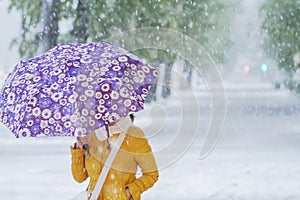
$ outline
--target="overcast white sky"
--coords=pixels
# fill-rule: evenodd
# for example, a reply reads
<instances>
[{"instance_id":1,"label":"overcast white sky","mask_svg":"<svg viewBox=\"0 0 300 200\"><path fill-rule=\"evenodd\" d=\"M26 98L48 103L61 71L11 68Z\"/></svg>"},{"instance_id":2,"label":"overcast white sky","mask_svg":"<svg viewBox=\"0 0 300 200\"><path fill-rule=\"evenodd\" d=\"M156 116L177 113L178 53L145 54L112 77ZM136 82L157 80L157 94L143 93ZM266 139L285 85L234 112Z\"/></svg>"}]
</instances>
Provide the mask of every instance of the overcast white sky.
<instances>
[{"instance_id":1,"label":"overcast white sky","mask_svg":"<svg viewBox=\"0 0 300 200\"><path fill-rule=\"evenodd\" d=\"M20 59L18 56L16 46L15 48L11 50L9 49L11 41L12 41L13 37L17 36L20 29L19 27L20 25L20 15L15 11L10 12L12 13L8 13L7 9L9 5L9 0L0 0L0 27L1 25L0 34L0 70L2 70L6 72L9 72L19 60Z\"/></svg>"}]
</instances>

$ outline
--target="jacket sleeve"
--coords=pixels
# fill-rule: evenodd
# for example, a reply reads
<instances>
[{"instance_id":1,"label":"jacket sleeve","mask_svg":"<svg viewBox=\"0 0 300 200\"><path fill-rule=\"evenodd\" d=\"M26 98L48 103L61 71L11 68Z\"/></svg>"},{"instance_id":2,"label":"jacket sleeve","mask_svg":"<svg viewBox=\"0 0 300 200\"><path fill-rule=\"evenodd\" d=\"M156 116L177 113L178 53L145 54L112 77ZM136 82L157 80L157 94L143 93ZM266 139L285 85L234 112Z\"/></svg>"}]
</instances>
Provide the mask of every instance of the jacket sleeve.
<instances>
[{"instance_id":1,"label":"jacket sleeve","mask_svg":"<svg viewBox=\"0 0 300 200\"><path fill-rule=\"evenodd\" d=\"M144 136L143 132L141 132L138 137L134 137L133 141L135 145L135 160L141 169L142 173L142 176L137 179L133 182L125 186L126 188L127 186L134 200L139 198L142 193L153 186L158 179L159 175L155 159L152 152L151 148L147 140Z\"/></svg>"},{"instance_id":2,"label":"jacket sleeve","mask_svg":"<svg viewBox=\"0 0 300 200\"><path fill-rule=\"evenodd\" d=\"M78 182L80 183L84 181L88 178L88 175L85 168L85 159L84 154L85 150L83 149L75 149L71 147L70 146L70 150L72 157L72 162L71 166L73 178Z\"/></svg>"}]
</instances>

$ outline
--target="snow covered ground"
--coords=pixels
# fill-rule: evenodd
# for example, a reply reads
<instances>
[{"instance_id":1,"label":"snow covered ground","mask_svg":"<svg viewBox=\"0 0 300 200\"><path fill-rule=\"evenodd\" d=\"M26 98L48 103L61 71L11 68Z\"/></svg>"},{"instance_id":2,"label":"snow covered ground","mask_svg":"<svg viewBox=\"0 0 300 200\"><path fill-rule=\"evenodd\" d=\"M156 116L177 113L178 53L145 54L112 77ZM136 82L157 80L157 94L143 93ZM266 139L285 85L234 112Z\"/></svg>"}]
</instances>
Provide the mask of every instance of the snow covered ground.
<instances>
[{"instance_id":1,"label":"snow covered ground","mask_svg":"<svg viewBox=\"0 0 300 200\"><path fill-rule=\"evenodd\" d=\"M211 154L203 159L199 159L199 154L210 116L209 99L204 93L198 93L199 106L201 111L200 123L198 131L192 145L176 160L160 169L160 177L156 185L143 195L143 200L152 199L225 200L295 200L300 199L300 126L299 122L300 112L300 105L299 98L283 90L239 90L227 90L227 114L222 136ZM0 174L0 199L18 200L53 199L69 199L87 186L87 182L78 185L72 178L70 167L70 161L69 146L75 138L31 138L17 139L13 137L5 127L1 124L0 145L0 163L1 167ZM160 101L165 110L165 115L156 115L157 121L165 121L164 125L160 130L158 135L153 135L149 139L155 152L167 146L174 136L178 128L180 113L172 100ZM136 124L141 126L150 131L149 127L145 127L148 122L147 110L142 114L138 114ZM191 110L188 120L193 120L198 113ZM184 105L189 105L188 99L184 101ZM187 128L186 132L194 131Z\"/></svg>"},{"instance_id":2,"label":"snow covered ground","mask_svg":"<svg viewBox=\"0 0 300 200\"><path fill-rule=\"evenodd\" d=\"M179 158L167 166L160 169L160 177L156 185L143 195L143 200L164 199L179 200L184 199L193 200L300 200L300 104L299 97L294 96L285 90L274 90L267 84L263 85L259 82L247 81L248 85L240 85L240 80L225 84L227 112L222 137L210 155L203 159L198 159L202 143L209 124L211 113L210 99L205 87L196 93L200 112L194 110L193 106L189 105L189 95L182 99L184 106L190 107L188 116L184 116L187 121L192 123L199 114L200 122L194 142ZM74 138L31 138L17 139L0 123L0 199L11 200L68 200L87 186L87 182L79 184L73 180L70 169L69 145L74 142ZM154 124L163 124L162 129L157 129L158 125L145 128L148 134L157 133L148 137L155 152L165 148L175 136L180 125L182 116L176 101L168 99L168 100L158 102L165 112L154 114ZM8 1L1 1L0 15L6 31L1 35L0 64L0 69L8 72L7 66L13 67L18 59L16 49L8 51L12 36L19 34L20 14L14 11L9 16L6 12ZM149 123L148 116L142 113L137 116L137 125L145 126ZM239 50L245 43L236 41ZM195 132L187 126L186 133ZM237 22L237 28L242 31L240 22ZM249 23L238 17L248 27ZM245 42L253 44L247 38ZM232 56L235 62L236 57Z\"/></svg>"}]
</instances>

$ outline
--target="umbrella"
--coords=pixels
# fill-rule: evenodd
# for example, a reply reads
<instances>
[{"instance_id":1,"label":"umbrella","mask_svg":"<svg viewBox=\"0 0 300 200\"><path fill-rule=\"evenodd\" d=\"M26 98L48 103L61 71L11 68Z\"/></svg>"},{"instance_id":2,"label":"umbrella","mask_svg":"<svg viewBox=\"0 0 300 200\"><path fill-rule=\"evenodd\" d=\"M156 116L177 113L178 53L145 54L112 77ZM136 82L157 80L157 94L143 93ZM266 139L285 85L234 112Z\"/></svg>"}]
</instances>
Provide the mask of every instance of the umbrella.
<instances>
[{"instance_id":1,"label":"umbrella","mask_svg":"<svg viewBox=\"0 0 300 200\"><path fill-rule=\"evenodd\" d=\"M0 93L0 119L12 132L17 137L23 137L43 135L52 136L70 136L87 134L100 127L107 126L109 122L115 121L127 115L132 112L137 112L143 109L145 99L151 86L158 75L158 71L133 54L113 44L106 42L96 42L98 43L76 44L60 44L39 56L22 61L16 65L12 72L8 76Z\"/></svg>"}]
</instances>

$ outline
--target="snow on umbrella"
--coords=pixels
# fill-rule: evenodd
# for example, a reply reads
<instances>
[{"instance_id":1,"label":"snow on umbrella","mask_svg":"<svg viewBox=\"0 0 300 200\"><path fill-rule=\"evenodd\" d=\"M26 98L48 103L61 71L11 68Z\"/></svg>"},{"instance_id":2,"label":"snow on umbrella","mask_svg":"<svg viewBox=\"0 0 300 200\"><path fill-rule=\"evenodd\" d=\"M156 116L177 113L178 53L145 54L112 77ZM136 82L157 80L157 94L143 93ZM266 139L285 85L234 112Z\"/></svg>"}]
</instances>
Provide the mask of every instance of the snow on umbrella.
<instances>
[{"instance_id":1,"label":"snow on umbrella","mask_svg":"<svg viewBox=\"0 0 300 200\"><path fill-rule=\"evenodd\" d=\"M43 135L56 136L69 136L91 133L94 129L105 126L109 123L127 115L131 112L137 112L143 109L144 101L151 86L158 74L157 70L146 63L133 54L117 46L107 42L97 42L99 43L75 44L60 44L41 55L21 62L15 66L14 70L10 73L3 86L0 96L0 119L13 133L17 137L23 137Z\"/></svg>"}]
</instances>

